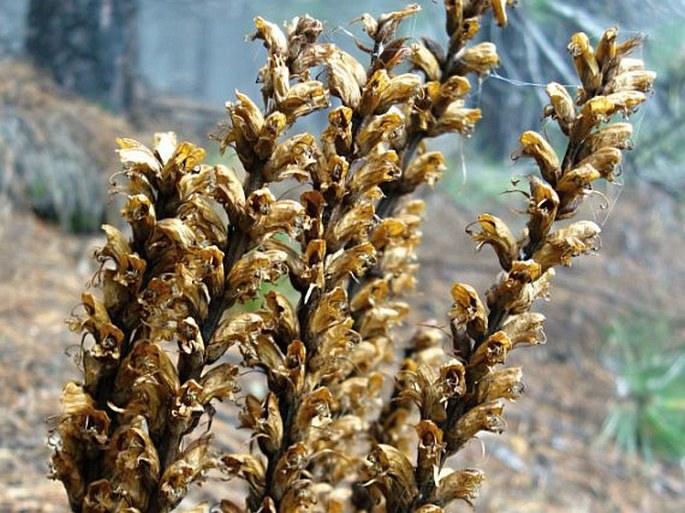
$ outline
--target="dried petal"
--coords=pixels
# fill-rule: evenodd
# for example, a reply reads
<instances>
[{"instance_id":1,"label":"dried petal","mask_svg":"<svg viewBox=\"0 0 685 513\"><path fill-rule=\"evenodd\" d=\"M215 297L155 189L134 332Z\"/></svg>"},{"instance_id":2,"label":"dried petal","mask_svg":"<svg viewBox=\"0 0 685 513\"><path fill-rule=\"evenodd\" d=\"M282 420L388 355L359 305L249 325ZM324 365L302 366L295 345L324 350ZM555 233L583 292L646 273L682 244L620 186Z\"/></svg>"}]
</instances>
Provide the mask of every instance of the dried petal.
<instances>
[{"instance_id":1,"label":"dried petal","mask_svg":"<svg viewBox=\"0 0 685 513\"><path fill-rule=\"evenodd\" d=\"M422 70L426 76L426 80L439 80L441 73L441 68L439 60L431 50L422 43L416 43L411 46L411 60L414 68Z\"/></svg>"},{"instance_id":2,"label":"dried petal","mask_svg":"<svg viewBox=\"0 0 685 513\"><path fill-rule=\"evenodd\" d=\"M288 43L285 35L278 26L258 16L253 19L257 30L251 37L252 40L257 39L261 39L264 41L264 45L271 52L278 55L285 56L287 53L287 49Z\"/></svg>"},{"instance_id":3,"label":"dried petal","mask_svg":"<svg viewBox=\"0 0 685 513\"><path fill-rule=\"evenodd\" d=\"M477 402L480 403L492 401L499 399L515 400L522 394L524 387L522 380L522 369L519 367L512 367L499 370L489 373L479 380L477 387Z\"/></svg>"},{"instance_id":4,"label":"dried petal","mask_svg":"<svg viewBox=\"0 0 685 513\"><path fill-rule=\"evenodd\" d=\"M317 160L319 153L314 137L309 134L305 133L293 136L277 146L273 152L269 160L264 167L263 174L264 178L268 181L280 181L289 178L295 178L300 181L308 179L313 167L317 164Z\"/></svg>"},{"instance_id":5,"label":"dried petal","mask_svg":"<svg viewBox=\"0 0 685 513\"><path fill-rule=\"evenodd\" d=\"M504 331L500 330L491 335L486 341L479 346L469 360L469 366L473 371L477 368L485 367L489 368L504 362L508 353L512 346L511 340L507 336Z\"/></svg>"},{"instance_id":6,"label":"dried petal","mask_svg":"<svg viewBox=\"0 0 685 513\"><path fill-rule=\"evenodd\" d=\"M457 499L461 499L473 507L473 501L478 497L479 487L480 483L484 480L484 475L480 470L474 469L468 469L453 472L441 479L436 492L436 503L442 507Z\"/></svg>"},{"instance_id":7,"label":"dried petal","mask_svg":"<svg viewBox=\"0 0 685 513\"><path fill-rule=\"evenodd\" d=\"M558 194L552 186L534 176L529 177L530 189L530 193L527 211L529 218L527 225L529 238L533 246L535 246L543 241L549 232L553 224L557 217L557 212L560 202Z\"/></svg>"},{"instance_id":8,"label":"dried petal","mask_svg":"<svg viewBox=\"0 0 685 513\"><path fill-rule=\"evenodd\" d=\"M435 423L430 420L422 420L416 428L419 440L418 447L417 470L416 469L418 482L430 482L440 467L445 446L443 442L443 432Z\"/></svg>"},{"instance_id":9,"label":"dried petal","mask_svg":"<svg viewBox=\"0 0 685 513\"><path fill-rule=\"evenodd\" d=\"M415 480L413 466L409 459L397 449L389 445L381 444L376 446L368 456L364 470L373 486L377 486L381 488L385 497L390 510L396 510L396 508L408 505L418 492Z\"/></svg>"},{"instance_id":10,"label":"dried petal","mask_svg":"<svg viewBox=\"0 0 685 513\"><path fill-rule=\"evenodd\" d=\"M467 226L466 231L478 244L477 250L480 250L484 244L490 244L494 249L498 257L500 264L504 270L509 270L518 253L517 241L505 223L497 217L489 214L480 214L477 222ZM482 231L476 232L471 229L471 226L477 223Z\"/></svg>"},{"instance_id":11,"label":"dried petal","mask_svg":"<svg viewBox=\"0 0 685 513\"><path fill-rule=\"evenodd\" d=\"M219 466L219 461L209 448L211 437L207 436L198 439L189 444L175 461L165 470L160 483L161 506L162 510L167 511L174 508L185 497L189 485L194 482L200 481L204 478L207 471Z\"/></svg>"},{"instance_id":12,"label":"dried petal","mask_svg":"<svg viewBox=\"0 0 685 513\"><path fill-rule=\"evenodd\" d=\"M546 86L546 91L551 101L550 109L545 109L545 114L557 120L564 134L568 135L576 117L576 112L573 100L565 87L555 82L552 82Z\"/></svg>"},{"instance_id":13,"label":"dried petal","mask_svg":"<svg viewBox=\"0 0 685 513\"><path fill-rule=\"evenodd\" d=\"M445 162L444 155L440 152L435 151L424 153L411 162L403 174L403 184L405 184L409 192L424 183L433 186L442 175L447 168Z\"/></svg>"},{"instance_id":14,"label":"dried petal","mask_svg":"<svg viewBox=\"0 0 685 513\"><path fill-rule=\"evenodd\" d=\"M224 473L228 474L229 478L235 476L242 478L248 483L252 491L258 496L263 495L265 484L265 477L266 471L261 461L252 455L248 454L229 454L221 457L221 463L223 464L221 468Z\"/></svg>"},{"instance_id":15,"label":"dried petal","mask_svg":"<svg viewBox=\"0 0 685 513\"><path fill-rule=\"evenodd\" d=\"M601 85L602 77L593 49L586 34L580 32L573 35L567 49L572 55L578 76L581 80L586 97L592 97Z\"/></svg>"},{"instance_id":16,"label":"dried petal","mask_svg":"<svg viewBox=\"0 0 685 513\"><path fill-rule=\"evenodd\" d=\"M236 343L243 345L247 345L249 339L254 339L261 333L263 326L263 318L257 314L253 313L242 313L231 315L222 322L215 332L212 339L207 347L205 356L206 364L210 364L216 361L225 351Z\"/></svg>"},{"instance_id":17,"label":"dried petal","mask_svg":"<svg viewBox=\"0 0 685 513\"><path fill-rule=\"evenodd\" d=\"M499 65L499 58L496 51L496 46L490 42L483 42L466 49L460 54L458 61L460 70L462 75L471 72L475 73L479 75L484 75L489 73L491 69Z\"/></svg>"},{"instance_id":18,"label":"dried petal","mask_svg":"<svg viewBox=\"0 0 685 513\"><path fill-rule=\"evenodd\" d=\"M378 106L375 112L384 112L393 105L403 103L408 101L420 92L421 82L419 77L412 73L405 73L393 77L381 93Z\"/></svg>"},{"instance_id":19,"label":"dried petal","mask_svg":"<svg viewBox=\"0 0 685 513\"><path fill-rule=\"evenodd\" d=\"M558 265L570 266L572 258L582 254L587 254L597 249L599 244L599 234L602 230L594 222L588 221L579 221L566 227L560 229L549 236L541 248L534 253L533 259L540 264L543 270L547 270L551 267Z\"/></svg>"},{"instance_id":20,"label":"dried petal","mask_svg":"<svg viewBox=\"0 0 685 513\"><path fill-rule=\"evenodd\" d=\"M226 278L227 282L227 290L231 295L241 301L245 301L254 297L257 293L263 281L270 282L275 281L287 271L285 263L288 255L284 252L279 250L273 249L274 250L260 251L250 253L240 259L233 267Z\"/></svg>"},{"instance_id":21,"label":"dried petal","mask_svg":"<svg viewBox=\"0 0 685 513\"><path fill-rule=\"evenodd\" d=\"M239 367L229 363L223 363L205 372L200 381L202 388L199 398L200 404L207 405L213 399L222 400L226 398L230 400L234 400L234 394L240 390L237 378L238 378Z\"/></svg>"},{"instance_id":22,"label":"dried petal","mask_svg":"<svg viewBox=\"0 0 685 513\"><path fill-rule=\"evenodd\" d=\"M330 104L328 89L320 81L308 81L295 84L290 87L286 95L278 101L278 107L281 112L286 115L287 121L291 124L298 118L320 109L327 108Z\"/></svg>"},{"instance_id":23,"label":"dried petal","mask_svg":"<svg viewBox=\"0 0 685 513\"><path fill-rule=\"evenodd\" d=\"M542 328L546 316L539 313L526 312L521 314L510 317L504 324L502 329L511 341L513 348L520 344L527 344L531 345L544 344L547 340Z\"/></svg>"},{"instance_id":24,"label":"dried petal","mask_svg":"<svg viewBox=\"0 0 685 513\"><path fill-rule=\"evenodd\" d=\"M154 444L144 428L145 422L142 417L138 416L133 418L129 424L125 424L116 429L102 458L104 474L110 476L109 480L114 489L126 490L127 502L129 506L145 511L159 477L160 464Z\"/></svg>"},{"instance_id":25,"label":"dried petal","mask_svg":"<svg viewBox=\"0 0 685 513\"><path fill-rule=\"evenodd\" d=\"M507 0L491 0L492 7L494 16L497 23L501 28L507 25L507 19L506 8Z\"/></svg>"},{"instance_id":26,"label":"dried petal","mask_svg":"<svg viewBox=\"0 0 685 513\"><path fill-rule=\"evenodd\" d=\"M368 153L377 144L383 142L389 142L399 137L404 129L404 115L398 110L392 108L387 113L373 117L369 123L362 127L357 136L357 142L362 153Z\"/></svg>"},{"instance_id":27,"label":"dried petal","mask_svg":"<svg viewBox=\"0 0 685 513\"><path fill-rule=\"evenodd\" d=\"M465 108L463 100L456 100L448 105L439 118L437 124L429 133L433 137L444 133L457 132L463 135L469 135L474 129L476 123L482 118L480 109Z\"/></svg>"},{"instance_id":28,"label":"dried petal","mask_svg":"<svg viewBox=\"0 0 685 513\"><path fill-rule=\"evenodd\" d=\"M475 289L469 285L456 283L452 286L451 293L454 300L454 303L449 313L450 318L454 324L465 329L473 339L477 339L482 336L487 330L487 316L483 305Z\"/></svg>"},{"instance_id":29,"label":"dried petal","mask_svg":"<svg viewBox=\"0 0 685 513\"><path fill-rule=\"evenodd\" d=\"M342 249L335 254L331 255L326 259L325 268L326 280L330 283L338 283L351 275L358 277L362 276L364 272L374 264L376 260L376 252L374 247L369 241L352 247L349 249Z\"/></svg>"},{"instance_id":30,"label":"dried petal","mask_svg":"<svg viewBox=\"0 0 685 513\"><path fill-rule=\"evenodd\" d=\"M503 401L500 400L482 404L473 408L468 411L459 419L455 428L445 436L447 443L447 449L449 453L453 453L474 437L481 431L488 431L496 433L501 433L505 427L505 422L502 416L504 406Z\"/></svg>"},{"instance_id":31,"label":"dried petal","mask_svg":"<svg viewBox=\"0 0 685 513\"><path fill-rule=\"evenodd\" d=\"M556 153L550 144L539 134L533 131L526 131L520 136L521 148L519 151L519 156L534 158L544 179L554 187L561 174L560 162Z\"/></svg>"}]
</instances>

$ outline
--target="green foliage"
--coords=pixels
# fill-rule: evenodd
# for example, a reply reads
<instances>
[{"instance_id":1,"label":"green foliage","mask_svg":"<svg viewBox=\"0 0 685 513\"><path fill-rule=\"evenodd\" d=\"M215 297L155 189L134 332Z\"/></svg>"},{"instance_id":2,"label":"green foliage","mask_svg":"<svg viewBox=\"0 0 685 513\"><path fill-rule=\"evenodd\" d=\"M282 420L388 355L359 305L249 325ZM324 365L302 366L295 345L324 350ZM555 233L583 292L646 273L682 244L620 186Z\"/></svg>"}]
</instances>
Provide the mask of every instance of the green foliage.
<instances>
[{"instance_id":1,"label":"green foliage","mask_svg":"<svg viewBox=\"0 0 685 513\"><path fill-rule=\"evenodd\" d=\"M640 455L648 461L656 459L681 460L685 457L685 342L673 324L664 319L656 319L637 314L627 317L615 318L607 325L603 353L605 365L615 376L617 400L605 422L602 438L614 440L619 449L630 455Z\"/></svg>"}]
</instances>

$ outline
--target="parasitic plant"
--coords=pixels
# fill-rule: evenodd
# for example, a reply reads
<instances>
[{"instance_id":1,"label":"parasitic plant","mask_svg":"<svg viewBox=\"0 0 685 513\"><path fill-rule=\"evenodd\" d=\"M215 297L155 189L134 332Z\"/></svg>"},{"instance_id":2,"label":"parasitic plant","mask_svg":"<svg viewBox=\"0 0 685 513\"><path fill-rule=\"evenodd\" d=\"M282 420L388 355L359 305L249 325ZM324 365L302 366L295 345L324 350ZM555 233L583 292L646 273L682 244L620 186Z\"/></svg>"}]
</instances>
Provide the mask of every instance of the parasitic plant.
<instances>
[{"instance_id":1,"label":"parasitic plant","mask_svg":"<svg viewBox=\"0 0 685 513\"><path fill-rule=\"evenodd\" d=\"M495 46L488 42L474 43L483 16L489 13L503 27L509 0L445 0L447 43L397 37L398 26L419 10L418 4L376 17L364 13L359 19L370 42L357 44L371 58L366 66L333 44L318 41L323 24L308 16L293 19L284 29L258 17L252 38L262 40L269 56L259 73L264 108L242 93L226 105L229 119L216 135L222 151L231 148L242 164L244 179L228 166L203 164L205 151L168 133L156 134L152 149L130 139L118 140L124 170L114 188L128 197L121 213L132 229L130 235L106 225L107 243L98 251L100 295L82 294L83 314L72 323L84 336L82 355L83 381L67 383L62 396L63 410L54 429L53 476L63 482L74 512L168 512L178 507L190 486L212 472L246 481L245 504L222 500L216 507L224 512L368 511L438 513L454 500L473 501L484 475L476 469L449 469L449 459L481 431L501 432L504 404L522 393L522 369L506 366L507 353L515 347L543 343L543 316L530 310L535 300L546 297L555 268L597 248L600 228L591 221L557 222L574 217L596 179L613 180L624 150L630 147L631 125L613 118L630 115L646 98L655 76L629 56L641 39L617 42L618 30L609 28L594 49L585 34L574 34L569 47L581 84L574 99L564 86L549 83L546 115L557 122L567 141L559 154L540 133L524 132L517 157L534 159L540 173L528 177L526 227L518 237L503 220L484 212L466 230L479 245L492 245L503 272L484 295L465 283L453 285L448 337L438 329L422 328L407 342L397 341L394 329L409 313L402 296L415 287L423 203L411 196L417 188L436 181L446 169L444 155L427 147L428 140L447 133L470 134L482 113L468 106L469 76L485 76L498 62ZM213 400L240 404L238 424L252 433L244 453L223 453L212 440ZM329 119L320 136L296 132L298 118L324 110ZM246 368L265 375L264 394L240 392ZM280 182L299 183L299 199L280 199L272 187ZM295 295L262 287L287 276ZM240 306L257 298L257 310ZM404 354L397 368L391 363L399 351Z\"/></svg>"}]
</instances>

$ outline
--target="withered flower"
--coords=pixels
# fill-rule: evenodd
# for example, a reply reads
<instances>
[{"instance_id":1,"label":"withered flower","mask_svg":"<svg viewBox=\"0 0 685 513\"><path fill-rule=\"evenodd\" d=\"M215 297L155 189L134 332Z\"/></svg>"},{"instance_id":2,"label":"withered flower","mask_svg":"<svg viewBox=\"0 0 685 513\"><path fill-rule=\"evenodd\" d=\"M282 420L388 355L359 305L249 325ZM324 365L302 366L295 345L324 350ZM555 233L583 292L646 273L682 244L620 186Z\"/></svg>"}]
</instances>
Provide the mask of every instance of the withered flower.
<instances>
[{"instance_id":1,"label":"withered flower","mask_svg":"<svg viewBox=\"0 0 685 513\"><path fill-rule=\"evenodd\" d=\"M555 120L568 143L560 153L538 131L523 132L517 156L532 159L540 173L529 175L522 234L514 234L508 221L483 212L466 230L479 248L492 245L502 271L487 292L462 283L452 285L448 325L433 320L402 346L394 328L412 317L405 296L416 287L424 202L410 195L434 184L448 170L445 157L429 145L430 139L449 133L470 135L482 115L470 96L469 73L486 76L500 61L491 41L473 43L488 12L503 27L512 0L445 0L446 41L397 37L400 25L420 11L418 4L377 16L363 14L358 20L371 43L356 42L369 56L366 64L329 42L319 42L324 25L310 16L297 17L283 27L257 16L251 38L263 41L268 56L258 75L264 108L240 91L226 106L227 121L215 135L221 151L235 152L242 170L203 163L207 151L168 132L156 134L150 147L131 139L118 139L122 168L113 190L126 196L121 214L131 230L104 225L106 240L95 256L100 265L94 281L103 293L85 292L81 299L83 311L69 323L81 335L83 382L69 382L62 393L62 413L54 424L52 475L63 482L73 511L169 512L180 506L189 488L216 473L247 482L244 506L222 499L218 511L263 513L359 511L441 513L456 499L472 504L484 475L479 470L447 468L446 460L482 431L499 433L504 429L503 406L523 394L522 369L505 366L510 350L544 343L543 316L530 310L537 299L547 299L556 268L598 248L600 228L591 221L557 222L575 216L598 180L614 181L625 151L632 147L632 127L625 119L646 100L656 75L630 56L642 39L619 42L617 28L608 29L595 48L584 33L574 34L568 47L581 83L575 100L563 85L551 83L546 88L550 101L543 114ZM236 402L238 427L250 431L244 454L223 454L211 436L218 401ZM300 118L318 110L326 111L327 122L320 134L294 132ZM400 348L404 350L392 385L388 379ZM241 391L252 378L261 384Z\"/></svg>"}]
</instances>

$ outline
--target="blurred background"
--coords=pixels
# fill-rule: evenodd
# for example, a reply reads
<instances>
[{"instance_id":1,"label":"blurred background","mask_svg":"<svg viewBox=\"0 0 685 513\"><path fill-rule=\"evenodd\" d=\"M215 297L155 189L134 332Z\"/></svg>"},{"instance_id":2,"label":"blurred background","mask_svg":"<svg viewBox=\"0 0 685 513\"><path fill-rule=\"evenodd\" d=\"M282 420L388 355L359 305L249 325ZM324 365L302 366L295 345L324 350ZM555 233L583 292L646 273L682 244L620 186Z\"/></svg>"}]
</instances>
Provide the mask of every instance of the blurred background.
<instances>
[{"instance_id":1,"label":"blurred background","mask_svg":"<svg viewBox=\"0 0 685 513\"><path fill-rule=\"evenodd\" d=\"M472 138L435 141L448 157L450 171L427 201L420 290L411 300L416 309L407 329L426 319L443 319L449 305L449 284L458 279L486 291L498 271L493 254L476 255L462 228L484 210L515 221L521 198L503 192L532 169L510 161L520 133L531 128L554 136L554 127L541 118L547 99L543 85L552 80L569 85L577 83L566 47L569 35L582 29L595 41L606 27L617 25L625 38L645 34L648 42L637 56L658 73L656 92L645 107L633 116L635 149L624 162L621 183L609 186L587 200L583 215L603 226L603 247L599 255L582 259L557 274L551 302L538 308L547 315L547 346L515 352L511 357L525 369L527 394L507 411L509 428L503 437L481 437L452 466L484 468L488 477L476 507L481 512L685 512L685 229L685 30L685 0L609 0L605 2L521 0L504 30L488 22L481 35L497 44L502 65L490 76L474 84L468 101L485 115ZM0 512L68 511L60 484L48 481L47 419L57 412L61 385L79 374L72 360L80 342L63 325L93 272L91 250L103 241L97 231L103 222L116 222L117 208L106 192L109 177L118 170L113 138L126 135L150 143L154 131L169 130L208 148L210 162L235 163L230 154L222 156L206 136L223 117L223 104L239 90L260 99L256 75L265 55L261 44L245 42L257 14L277 23L306 12L327 22L324 38L365 59L355 48L355 38L363 38L359 24L349 23L365 10L375 14L404 7L404 1L246 0L0 0L0 409ZM403 26L404 36L443 38L443 2L421 1L422 13ZM189 504L221 495L225 482L210 482L192 496ZM307 129L318 130L322 121L312 118Z\"/></svg>"}]
</instances>

